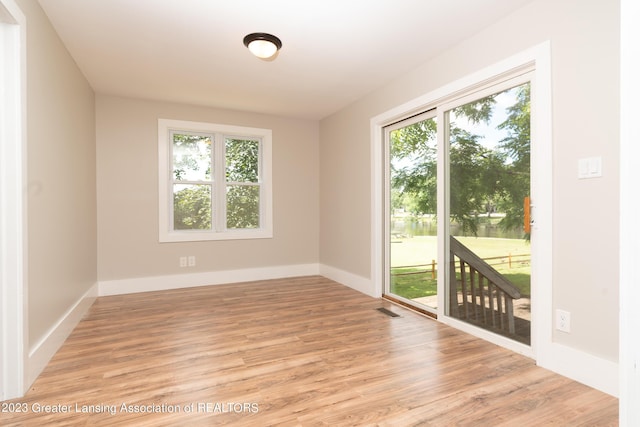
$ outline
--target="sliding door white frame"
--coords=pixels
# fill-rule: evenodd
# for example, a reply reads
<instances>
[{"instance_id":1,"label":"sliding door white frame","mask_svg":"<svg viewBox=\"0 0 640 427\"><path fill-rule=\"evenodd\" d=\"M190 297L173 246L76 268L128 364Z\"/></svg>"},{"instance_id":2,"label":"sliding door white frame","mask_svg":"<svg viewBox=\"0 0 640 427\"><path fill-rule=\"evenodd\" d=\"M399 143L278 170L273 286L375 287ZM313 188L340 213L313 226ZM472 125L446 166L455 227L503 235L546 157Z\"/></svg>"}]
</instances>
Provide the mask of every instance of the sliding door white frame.
<instances>
[{"instance_id":1,"label":"sliding door white frame","mask_svg":"<svg viewBox=\"0 0 640 427\"><path fill-rule=\"evenodd\" d=\"M520 347L513 350L528 353L539 362L554 352L545 350L553 346L551 321L552 303L552 179L548 166L552 164L551 83L550 42L544 42L495 64L381 114L371 119L371 170L372 175L371 200L371 239L371 275L374 286L374 294L382 296L385 279L384 259L385 255L385 228L384 204L385 169L384 158L384 127L407 117L421 112L483 86L517 70L533 68L532 89L532 140L537 141L532 145L531 162L531 174L536 177L532 185L532 193L538 194L536 202L537 248L545 253L531 254L537 261L532 272L539 284L532 295L533 317L538 320L532 335L532 353ZM497 344L504 345L504 341L499 338ZM447 316L439 316L440 321Z\"/></svg>"}]
</instances>

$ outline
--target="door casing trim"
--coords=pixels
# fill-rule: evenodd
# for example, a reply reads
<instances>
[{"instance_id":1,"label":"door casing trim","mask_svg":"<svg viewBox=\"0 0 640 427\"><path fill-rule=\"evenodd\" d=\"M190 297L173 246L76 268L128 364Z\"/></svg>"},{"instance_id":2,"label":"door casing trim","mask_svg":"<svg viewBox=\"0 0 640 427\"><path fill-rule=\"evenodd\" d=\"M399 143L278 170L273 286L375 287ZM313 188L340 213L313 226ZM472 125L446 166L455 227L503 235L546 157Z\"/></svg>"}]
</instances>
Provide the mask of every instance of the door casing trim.
<instances>
[{"instance_id":1,"label":"door casing trim","mask_svg":"<svg viewBox=\"0 0 640 427\"><path fill-rule=\"evenodd\" d=\"M0 111L2 126L0 134L0 212L0 306L1 311L0 334L0 401L23 396L26 388L26 348L28 340L27 329L27 237L26 162L27 129L26 122L26 18L14 0L0 0L0 21L1 29L0 42L4 44L0 60L3 64L2 76L3 96L1 100Z\"/></svg>"},{"instance_id":2,"label":"door casing trim","mask_svg":"<svg viewBox=\"0 0 640 427\"><path fill-rule=\"evenodd\" d=\"M385 270L383 261L385 255L384 180L385 176L384 153L384 127L411 115L416 114L448 99L454 99L463 93L467 93L492 81L497 81L506 74L512 74L519 69L532 68L532 115L531 136L533 142L531 155L532 201L536 205L535 220L532 233L536 235L536 242L532 258L536 260L532 265L532 275L537 282L532 288L532 325L531 346L525 346L497 335L474 328L467 331L490 341L536 359L538 363L545 360L546 349L552 345L552 262L552 174L548 173L552 161L551 42L546 41L389 110L370 119L371 144L371 277L375 296L382 296ZM438 313L438 320L462 329L467 328L455 320Z\"/></svg>"}]
</instances>

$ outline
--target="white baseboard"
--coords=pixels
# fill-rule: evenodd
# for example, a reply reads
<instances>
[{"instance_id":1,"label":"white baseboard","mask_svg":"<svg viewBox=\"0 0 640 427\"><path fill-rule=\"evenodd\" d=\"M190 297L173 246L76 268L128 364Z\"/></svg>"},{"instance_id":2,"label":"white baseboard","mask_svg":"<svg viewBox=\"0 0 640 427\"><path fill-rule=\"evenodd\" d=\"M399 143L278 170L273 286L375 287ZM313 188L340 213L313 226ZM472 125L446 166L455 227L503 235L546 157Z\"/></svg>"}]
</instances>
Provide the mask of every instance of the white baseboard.
<instances>
[{"instance_id":1,"label":"white baseboard","mask_svg":"<svg viewBox=\"0 0 640 427\"><path fill-rule=\"evenodd\" d=\"M98 296L98 284L96 283L61 317L55 325L51 327L43 337L30 349L28 358L25 391L29 389L33 383L79 322L91 306Z\"/></svg>"},{"instance_id":2,"label":"white baseboard","mask_svg":"<svg viewBox=\"0 0 640 427\"><path fill-rule=\"evenodd\" d=\"M537 364L542 367L601 391L615 397L619 397L619 364L557 343L553 343L549 346L545 348L544 354L538 354L537 360Z\"/></svg>"},{"instance_id":3,"label":"white baseboard","mask_svg":"<svg viewBox=\"0 0 640 427\"><path fill-rule=\"evenodd\" d=\"M293 265L258 268L195 273L175 275L126 279L103 281L99 281L99 296L105 296L174 289L202 286L235 283L259 280L264 280L320 274L319 264L301 264Z\"/></svg>"},{"instance_id":4,"label":"white baseboard","mask_svg":"<svg viewBox=\"0 0 640 427\"><path fill-rule=\"evenodd\" d=\"M323 276L340 283L353 289L370 296L377 298L379 298L379 295L375 295L371 279L367 278L339 269L327 265L321 264L320 267L320 274Z\"/></svg>"}]
</instances>

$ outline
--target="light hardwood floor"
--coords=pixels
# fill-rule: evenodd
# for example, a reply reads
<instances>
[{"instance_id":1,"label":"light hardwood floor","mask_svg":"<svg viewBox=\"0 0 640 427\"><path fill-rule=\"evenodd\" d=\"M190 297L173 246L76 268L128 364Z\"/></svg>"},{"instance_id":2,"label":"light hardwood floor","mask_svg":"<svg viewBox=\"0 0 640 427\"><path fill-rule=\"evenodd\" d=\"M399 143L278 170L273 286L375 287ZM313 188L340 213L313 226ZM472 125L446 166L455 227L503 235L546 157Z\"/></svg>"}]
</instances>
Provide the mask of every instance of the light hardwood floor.
<instances>
[{"instance_id":1,"label":"light hardwood floor","mask_svg":"<svg viewBox=\"0 0 640 427\"><path fill-rule=\"evenodd\" d=\"M617 399L535 366L533 361L385 301L369 297L324 278L317 276L105 297L98 299L23 399L3 402L4 406L20 404L27 413L0 413L1 426L198 426L221 425L246 426L341 426L345 425L424 426L615 426L619 418ZM377 310L381 306L401 315L393 318ZM66 409L71 413L54 413Z\"/></svg>"}]
</instances>

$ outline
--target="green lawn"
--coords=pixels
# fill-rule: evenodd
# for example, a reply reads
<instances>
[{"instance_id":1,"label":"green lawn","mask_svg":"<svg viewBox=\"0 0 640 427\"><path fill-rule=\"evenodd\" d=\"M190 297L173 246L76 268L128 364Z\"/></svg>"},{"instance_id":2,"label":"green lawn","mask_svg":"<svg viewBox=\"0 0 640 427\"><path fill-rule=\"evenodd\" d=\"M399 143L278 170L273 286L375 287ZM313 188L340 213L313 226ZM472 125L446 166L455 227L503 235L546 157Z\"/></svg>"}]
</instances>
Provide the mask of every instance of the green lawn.
<instances>
[{"instance_id":1,"label":"green lawn","mask_svg":"<svg viewBox=\"0 0 640 427\"><path fill-rule=\"evenodd\" d=\"M401 267L428 264L437 258L436 238L431 236L395 239L391 246L392 275L390 289L392 293L411 299L435 295L437 294L437 280L432 279L431 266L398 268ZM530 254L530 247L528 242L518 239L476 238L472 237L457 237L463 244L472 250L482 258L502 257L501 259L487 260L490 264L516 286L524 297L530 297L530 258L521 258L517 256ZM513 256L510 268L507 262L509 253ZM417 273L415 274L406 274L402 273Z\"/></svg>"},{"instance_id":2,"label":"green lawn","mask_svg":"<svg viewBox=\"0 0 640 427\"><path fill-rule=\"evenodd\" d=\"M431 278L431 273L416 274L397 276L394 274L401 273L406 273L420 271L418 268L412 268L410 269L392 269L392 275L390 289L393 294L399 295L407 299L411 299L435 295L437 294L437 281L432 279Z\"/></svg>"}]
</instances>

